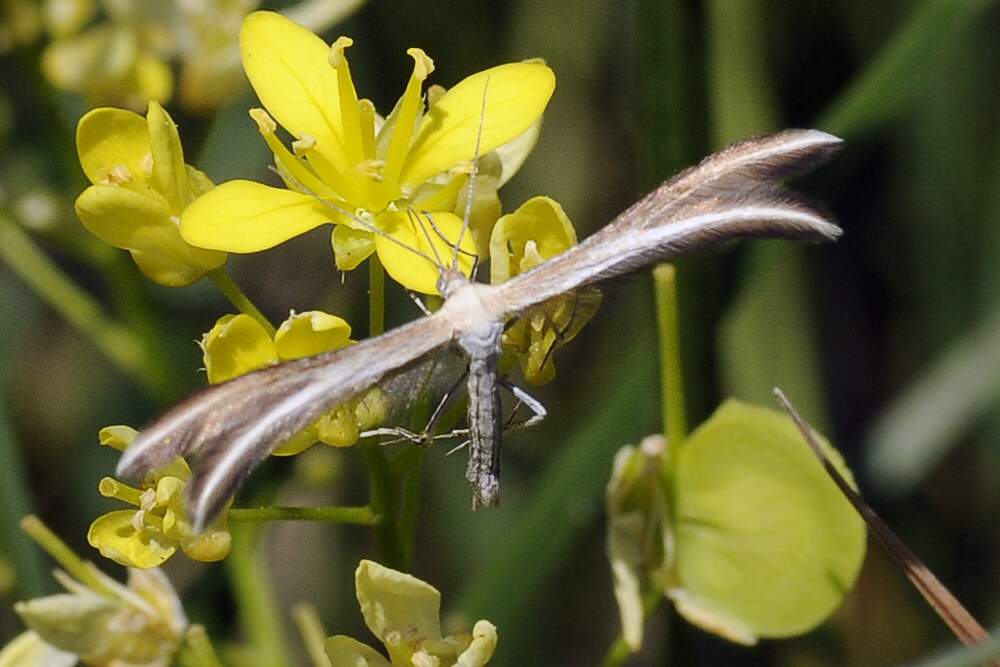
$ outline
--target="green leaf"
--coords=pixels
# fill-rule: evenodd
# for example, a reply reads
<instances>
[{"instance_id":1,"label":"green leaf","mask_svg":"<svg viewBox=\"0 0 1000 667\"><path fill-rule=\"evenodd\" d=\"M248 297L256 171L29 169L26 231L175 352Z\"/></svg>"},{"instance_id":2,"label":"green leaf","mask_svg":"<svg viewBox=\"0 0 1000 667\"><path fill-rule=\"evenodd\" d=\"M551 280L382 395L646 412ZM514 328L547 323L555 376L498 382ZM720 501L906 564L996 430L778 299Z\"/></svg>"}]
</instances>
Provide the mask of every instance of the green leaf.
<instances>
[{"instance_id":1,"label":"green leaf","mask_svg":"<svg viewBox=\"0 0 1000 667\"><path fill-rule=\"evenodd\" d=\"M962 47L961 33L983 11L994 3L990 0L924 0L914 10L908 19L865 70L821 117L814 126L842 135L857 135L882 125L901 113L912 108L913 101L925 87L934 70L929 64L939 61L944 51Z\"/></svg>"},{"instance_id":2,"label":"green leaf","mask_svg":"<svg viewBox=\"0 0 1000 667\"><path fill-rule=\"evenodd\" d=\"M667 590L681 614L699 626L743 643L752 643L759 637L785 637L803 633L823 621L840 603L857 576L864 555L866 535L863 522L814 458L790 419L774 411L729 400L691 436L679 449L675 482L675 582ZM849 480L851 475L832 447L828 453Z\"/></svg>"}]
</instances>

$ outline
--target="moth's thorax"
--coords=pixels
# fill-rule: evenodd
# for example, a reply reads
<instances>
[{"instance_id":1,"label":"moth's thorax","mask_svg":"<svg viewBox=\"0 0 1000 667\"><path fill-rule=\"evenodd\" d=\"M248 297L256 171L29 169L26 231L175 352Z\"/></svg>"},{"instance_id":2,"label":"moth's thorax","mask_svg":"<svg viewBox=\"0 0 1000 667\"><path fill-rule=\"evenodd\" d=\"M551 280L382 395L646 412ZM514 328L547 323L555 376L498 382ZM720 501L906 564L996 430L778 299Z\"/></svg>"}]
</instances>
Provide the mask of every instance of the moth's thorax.
<instances>
[{"instance_id":1,"label":"moth's thorax","mask_svg":"<svg viewBox=\"0 0 1000 667\"><path fill-rule=\"evenodd\" d=\"M453 332L458 335L484 329L502 319L504 314L497 300L494 288L488 285L472 282L463 277L458 284L450 283L451 289L447 298L439 312L446 317L451 324Z\"/></svg>"}]
</instances>

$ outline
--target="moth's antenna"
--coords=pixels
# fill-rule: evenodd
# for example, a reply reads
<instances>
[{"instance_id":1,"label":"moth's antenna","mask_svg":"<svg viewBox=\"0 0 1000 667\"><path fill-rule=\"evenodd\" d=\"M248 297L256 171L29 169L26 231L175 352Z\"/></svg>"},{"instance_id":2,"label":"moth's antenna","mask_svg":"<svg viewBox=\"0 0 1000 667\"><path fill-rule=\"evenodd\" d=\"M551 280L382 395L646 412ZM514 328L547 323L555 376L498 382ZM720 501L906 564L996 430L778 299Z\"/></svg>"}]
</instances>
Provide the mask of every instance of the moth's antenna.
<instances>
[{"instance_id":1,"label":"moth's antenna","mask_svg":"<svg viewBox=\"0 0 1000 667\"><path fill-rule=\"evenodd\" d=\"M478 160L480 156L480 150L485 117L485 113L487 101L487 92L489 81L489 76L485 78L481 104L479 128L478 128L471 171L468 182L467 198L462 226L455 247L455 251L452 261L452 271L458 271L458 261L461 245L465 235L470 225L472 209L478 172Z\"/></svg>"},{"instance_id":2,"label":"moth's antenna","mask_svg":"<svg viewBox=\"0 0 1000 667\"><path fill-rule=\"evenodd\" d=\"M422 233L430 249L434 256L432 263L441 271L444 266L444 264L431 238L426 226L420 221L420 213L416 212L412 207L407 207L407 215L410 223L419 229ZM430 213L425 212L424 214L433 226L433 222Z\"/></svg>"},{"instance_id":3,"label":"moth's antenna","mask_svg":"<svg viewBox=\"0 0 1000 667\"><path fill-rule=\"evenodd\" d=\"M341 207L319 195L290 175L281 175L273 165L269 165L269 169L281 177L286 177L291 180L307 194L311 196L328 208L352 220L374 234L378 235L430 262L435 264L435 260L418 249L410 246L373 225L359 216ZM436 265L441 266L441 261L438 257Z\"/></svg>"}]
</instances>

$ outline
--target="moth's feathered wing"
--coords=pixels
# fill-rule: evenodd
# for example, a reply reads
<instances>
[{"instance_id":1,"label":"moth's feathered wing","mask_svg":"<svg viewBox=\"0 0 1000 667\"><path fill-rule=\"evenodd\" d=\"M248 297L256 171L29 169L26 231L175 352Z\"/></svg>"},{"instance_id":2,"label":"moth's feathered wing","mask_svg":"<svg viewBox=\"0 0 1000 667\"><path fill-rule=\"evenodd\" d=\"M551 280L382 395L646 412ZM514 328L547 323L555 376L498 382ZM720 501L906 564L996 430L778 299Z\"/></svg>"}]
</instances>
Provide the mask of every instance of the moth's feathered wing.
<instances>
[{"instance_id":1,"label":"moth's feathered wing","mask_svg":"<svg viewBox=\"0 0 1000 667\"><path fill-rule=\"evenodd\" d=\"M823 241L835 239L841 231L821 209L781 187L780 180L810 169L831 156L843 143L838 137L816 130L787 130L776 134L742 141L708 157L699 164L678 174L619 215L616 219L568 251L498 286L504 301L514 313L571 289L618 275L704 247L742 237L773 237L804 241Z\"/></svg>"},{"instance_id":2,"label":"moth's feathered wing","mask_svg":"<svg viewBox=\"0 0 1000 667\"><path fill-rule=\"evenodd\" d=\"M191 462L192 478L188 487L188 506L192 523L197 531L213 519L249 473L269 453L337 405L374 385L386 376L422 359L426 354L450 341L450 325L434 315L411 322L376 338L368 339L346 348L269 367L194 394L142 430L118 463L118 474L134 478L183 456Z\"/></svg>"},{"instance_id":3,"label":"moth's feathered wing","mask_svg":"<svg viewBox=\"0 0 1000 667\"><path fill-rule=\"evenodd\" d=\"M841 231L819 209L780 187L779 180L813 167L838 149L842 140L817 130L793 130L741 142L713 155L662 185L579 245L495 288L479 286L499 321L573 289L693 250L743 236L778 237L809 241L831 240ZM145 429L124 454L118 466L119 474L135 477L183 455L192 461L193 477L189 487L189 510L196 530L213 518L253 467L277 447L336 405L364 391L388 375L413 364L460 333L446 309L345 349L271 367L205 390L184 401Z\"/></svg>"}]
</instances>

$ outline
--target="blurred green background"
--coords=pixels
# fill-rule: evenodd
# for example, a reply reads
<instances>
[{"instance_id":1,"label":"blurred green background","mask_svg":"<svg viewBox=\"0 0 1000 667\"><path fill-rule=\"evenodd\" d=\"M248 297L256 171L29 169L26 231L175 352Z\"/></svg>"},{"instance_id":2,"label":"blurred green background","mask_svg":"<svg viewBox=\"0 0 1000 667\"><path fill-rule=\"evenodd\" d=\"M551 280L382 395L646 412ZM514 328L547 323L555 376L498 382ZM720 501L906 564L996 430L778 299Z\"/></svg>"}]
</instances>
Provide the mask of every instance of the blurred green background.
<instances>
[{"instance_id":1,"label":"blurred green background","mask_svg":"<svg viewBox=\"0 0 1000 667\"><path fill-rule=\"evenodd\" d=\"M411 66L404 49L419 45L436 61L431 82L449 86L467 74L509 60L544 57L559 81L538 146L502 196L507 211L542 192L560 201L584 237L667 176L734 139L787 127L818 127L846 138L844 151L796 186L827 205L846 231L835 245L801 248L773 242L749 243L678 262L689 424L698 424L728 395L773 407L769 389L778 383L846 456L870 502L986 626L1000 620L1000 240L999 10L988 0L797 2L664 0L552 2L371 2L324 36L352 35L351 63L360 93L387 110L399 95ZM97 429L116 422L138 426L204 382L196 339L231 308L206 282L172 291L145 281L127 257L87 236L72 213L72 200L86 185L72 149L75 123L87 107L81 96L54 90L38 72L45 37L12 46L0 58L0 245L0 550L18 572L0 612L0 639L21 629L8 602L53 589L48 560L17 530L19 516L35 511L85 557L99 557L84 539L90 520L115 506L96 493L98 480L113 470L116 454L97 447ZM469 620L489 618L502 637L494 665L596 665L619 630L604 547L603 491L615 450L661 428L655 314L649 276L638 275L608 285L600 314L557 360L557 380L537 392L551 415L540 427L505 438L503 507L471 515L462 459L434 449L424 460L422 512L413 574L441 589L446 610ZM713 638L660 610L635 664L893 666L952 643L947 631L878 548L872 547L856 590L830 622L804 637L741 648ZM266 529L269 582L284 607L304 598L319 606L327 631L367 638L354 598L353 573L359 558L378 555L368 529L318 524L274 524ZM276 322L295 310L321 308L343 316L365 335L367 272L335 273L326 231L315 231L266 254L230 257L229 267L246 292ZM139 338L160 371L141 382L123 372L30 288L14 261L35 261L34 246ZM245 110L256 103L247 90L217 113L197 115L170 106L190 161L218 182L233 177L268 179L268 156ZM366 498L365 470L356 451L322 451L265 466L243 498L273 493L282 504L358 503ZM220 638L240 636L225 569L176 558L166 568L186 602L189 615ZM417 314L398 289L391 294L390 326Z\"/></svg>"}]
</instances>

